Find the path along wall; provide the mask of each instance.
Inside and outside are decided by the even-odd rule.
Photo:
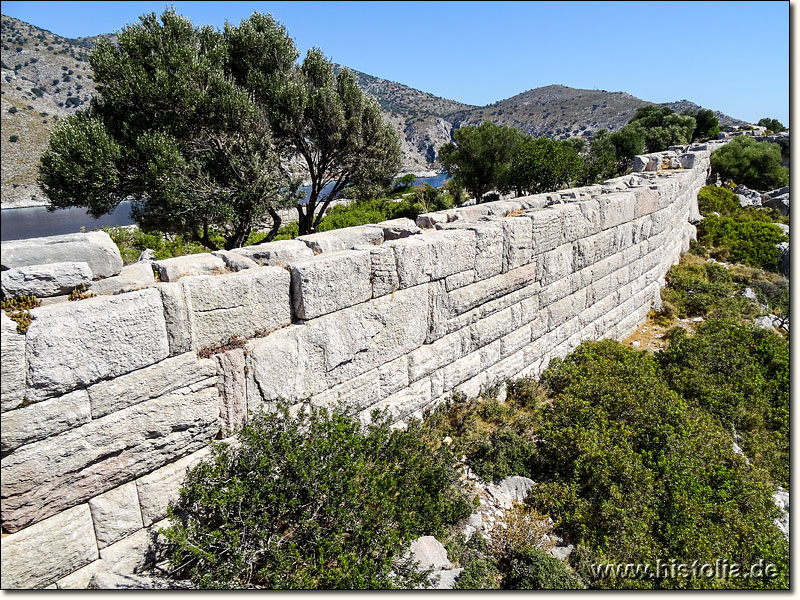
[[[538,375],[552,357],[566,355],[583,340],[626,336],[658,302],[664,275],[695,235],[696,193],[705,183],[713,143],[637,158],[639,172],[594,186],[422,215],[415,224],[401,220],[325,233],[243,249],[238,253],[259,265],[236,272],[181,277],[130,292],[36,308],[26,335],[16,334],[15,325],[2,313],[2,527],[2,587],[84,587],[95,572],[141,569],[147,545],[165,521],[167,503],[175,496],[187,468],[206,454],[209,442],[242,426],[249,414],[279,397],[326,406],[343,402],[366,418],[374,407],[385,409],[399,422],[457,391],[473,397],[484,387],[523,375]],[[200,358],[235,337],[247,343]],[[178,276],[162,265],[161,272],[170,280]]]

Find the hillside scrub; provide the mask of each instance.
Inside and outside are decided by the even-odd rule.
[[[171,545],[171,560],[177,577],[190,577],[200,588],[341,589],[386,588],[426,586],[426,573],[417,573],[403,557],[409,542],[421,535],[442,535],[448,526],[466,517],[470,506],[456,486],[455,459],[447,446],[433,447],[422,441],[415,425],[404,431],[390,429],[387,421],[379,417],[364,431],[359,420],[340,411],[315,408],[290,416],[288,405],[282,405],[274,412],[257,414],[238,435],[238,445],[215,444],[212,458],[191,470],[183,486],[179,500],[170,510],[171,526],[164,532]]]
[[[782,187],[789,185],[789,170],[782,165],[781,149],[779,145],[767,142],[759,142],[746,135],[737,137],[712,153],[711,158],[712,177],[717,175],[725,182],[734,182],[762,192]]]

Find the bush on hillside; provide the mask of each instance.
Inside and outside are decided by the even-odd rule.
[[[189,577],[202,588],[341,589],[407,587],[425,585],[426,578],[401,560],[409,542],[420,535],[441,535],[446,527],[466,517],[471,509],[456,485],[458,476],[453,466],[455,458],[446,445],[435,449],[423,442],[413,424],[407,431],[391,430],[387,421],[380,419],[363,431],[360,421],[341,412],[315,408],[290,417],[288,406],[282,405],[277,412],[256,415],[238,436],[239,445],[216,444],[211,459],[194,468],[187,477],[178,502],[170,512],[172,524],[164,533],[173,546],[171,559],[178,577]]]
[[[759,191],[767,191],[789,185],[789,170],[781,165],[781,150],[778,145],[767,142],[758,142],[749,136],[743,135],[735,138],[730,142],[712,153],[711,158],[712,175],[718,175],[725,182],[733,181]]]
[[[719,217],[712,215],[704,218],[697,227],[699,243],[707,247],[713,247],[712,256],[722,261],[739,263],[779,273],[782,253],[775,245],[788,239],[781,229],[772,223],[759,220],[746,220],[730,217]]]

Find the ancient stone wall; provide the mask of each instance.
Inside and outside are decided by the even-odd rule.
[[[422,215],[416,221],[399,220],[256,246],[217,256],[192,257],[156,262],[162,280],[122,293],[39,307],[25,335],[2,312],[2,525],[2,587],[85,587],[93,574],[106,571],[133,572],[144,564],[147,546],[164,522],[168,502],[175,497],[187,468],[206,454],[210,440],[228,435],[247,420],[247,415],[281,397],[326,406],[342,402],[366,419],[375,407],[389,411],[395,421],[406,419],[458,391],[473,397],[483,388],[514,377],[539,374],[552,357],[566,355],[583,340],[626,336],[657,306],[664,276],[695,234],[698,189],[705,184],[713,143],[637,158],[638,172],[594,186]]]

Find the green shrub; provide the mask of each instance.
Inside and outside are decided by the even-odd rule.
[[[788,239],[780,228],[771,223],[755,220],[744,221],[730,217],[719,217],[711,215],[704,218],[698,226],[698,242],[707,247],[715,247],[712,255],[721,260],[748,265],[775,272],[779,271],[782,253],[775,245]]]
[[[434,450],[421,439],[418,423],[410,425],[407,431],[391,430],[386,421],[379,419],[363,432],[360,421],[341,412],[315,408],[292,417],[284,404],[275,413],[256,415],[238,436],[240,445],[216,444],[212,459],[194,468],[188,475],[177,504],[170,511],[172,524],[164,533],[173,545],[171,559],[178,577],[189,577],[202,588],[382,588],[424,585],[425,576],[398,562],[412,538],[422,535],[442,535],[447,527],[469,515],[470,507],[456,486],[458,475],[453,466],[455,459],[446,445]]]
[[[9,137],[9,141],[13,143],[19,141],[19,137],[16,135],[12,135]]]
[[[482,557],[474,559],[466,564],[455,583],[454,589],[463,590],[500,589],[500,583],[502,575],[497,562],[493,557]]]
[[[723,181],[734,181],[756,190],[765,191],[789,185],[789,170],[781,165],[781,150],[778,145],[767,142],[757,142],[751,136],[743,135],[735,138],[730,142],[712,153],[711,160],[712,174],[720,176]]]
[[[698,192],[698,206],[701,214],[705,216],[711,215],[714,211],[723,216],[731,216],[737,212],[740,208],[738,196],[733,192],[723,187],[711,186],[705,186]]]
[[[726,431],[734,430],[743,437],[739,443],[747,457],[755,464],[768,469],[773,479],[787,488],[789,480],[789,345],[775,333],[750,325],[721,321],[710,321],[703,324],[694,335],[688,336],[682,328],[670,332],[670,344],[666,351],[657,356],[669,385],[683,397],[701,407],[715,417]]]
[[[516,549],[512,554],[508,571],[504,581],[504,588],[509,589],[579,589],[583,587],[575,576],[569,572],[563,562],[532,546],[527,546]]]
[[[137,261],[142,251],[148,248],[153,249],[156,261],[174,257],[211,251],[200,243],[187,240],[181,235],[168,236],[158,233],[145,233],[137,227],[105,227],[101,229],[108,234],[120,250],[124,264],[130,264]]]

